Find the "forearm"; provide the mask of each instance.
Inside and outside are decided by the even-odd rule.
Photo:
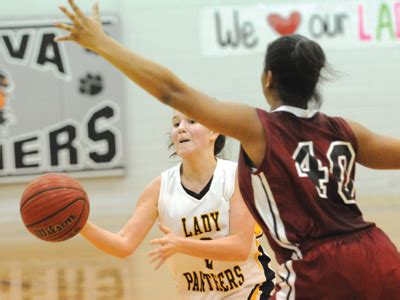
[[[118,234],[105,230],[89,222],[88,222],[81,231],[80,234],[94,246],[100,250],[111,255],[121,258],[125,258],[133,252],[129,248],[127,241],[123,237]]]
[[[178,252],[192,256],[210,259],[214,260],[227,261],[242,261],[246,260],[249,254],[250,248],[247,243],[246,243],[238,236],[231,235],[231,236],[226,237],[213,240],[200,240],[185,238],[180,238],[178,248]]]
[[[138,85],[163,103],[169,103],[171,99],[171,95],[175,92],[179,91],[183,84],[173,73],[164,67],[144,58],[125,47],[115,40],[108,36],[105,36],[96,51],[101,56],[117,68]]]

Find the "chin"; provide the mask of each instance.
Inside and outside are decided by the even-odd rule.
[[[182,151],[177,151],[177,155],[183,159],[190,158],[192,155],[193,157],[194,152],[190,150],[180,150]]]

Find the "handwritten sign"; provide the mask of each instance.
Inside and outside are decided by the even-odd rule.
[[[317,2],[304,4],[239,6],[208,7],[203,9],[200,14],[200,37],[203,54],[212,56],[237,55],[250,54],[265,51],[267,43],[283,35],[299,33],[317,41],[324,47],[333,48],[349,48],[379,46],[400,46],[400,1],[387,0],[389,1],[378,1],[322,3]]]

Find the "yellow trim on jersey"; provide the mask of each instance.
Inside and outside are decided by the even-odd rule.
[[[261,244],[259,240],[257,239],[260,238],[263,234],[263,232],[261,228],[258,224],[256,224],[254,230],[255,235],[256,237],[255,241],[256,245],[256,250],[257,250],[254,254],[254,258],[260,270],[264,270],[264,268],[259,259],[258,258],[264,254],[260,251],[259,252],[259,248]]]
[[[256,224],[254,229],[254,233],[256,237],[257,238],[261,238],[263,236],[263,232],[261,228],[258,224]]]
[[[260,270],[264,270],[263,266],[258,258],[263,254],[258,250],[260,245],[259,241],[257,239],[256,241],[256,246],[257,250],[254,254],[254,258],[257,263],[257,267],[258,266]]]
[[[256,287],[252,292],[250,296],[250,297],[247,298],[247,300],[259,300],[259,296],[261,295],[260,286],[258,283]]]

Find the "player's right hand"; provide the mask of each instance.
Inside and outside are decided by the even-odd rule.
[[[66,41],[73,41],[90,50],[96,52],[104,40],[107,37],[103,29],[100,19],[98,0],[95,2],[92,8],[92,15],[88,16],[80,10],[80,8],[75,4],[74,0],[68,0],[70,6],[72,10],[72,13],[66,6],[59,6],[60,10],[71,20],[72,24],[61,23],[57,22],[53,25],[58,28],[69,32],[69,34],[56,37],[55,41],[59,42]]]

